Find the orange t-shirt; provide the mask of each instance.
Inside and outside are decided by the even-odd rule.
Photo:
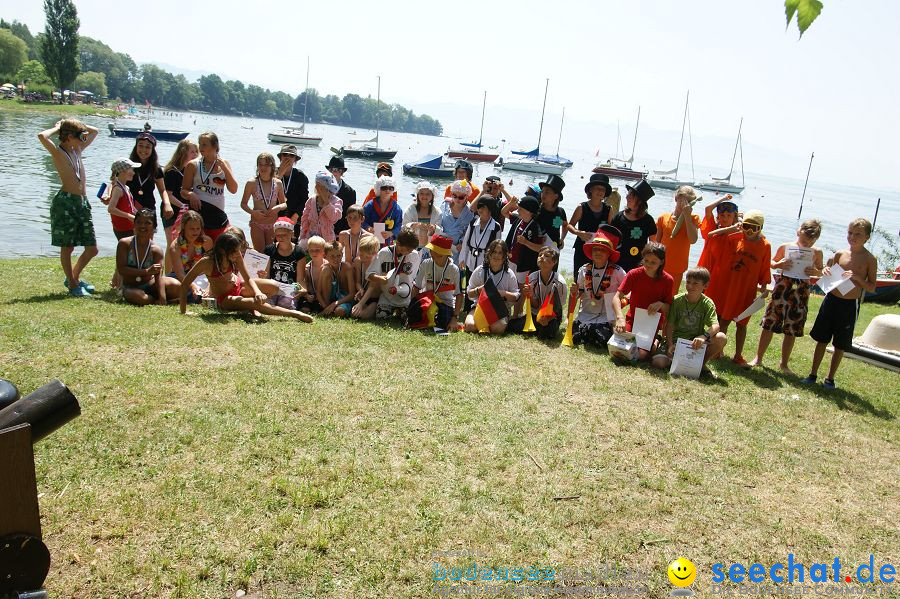
[[[736,233],[726,237],[727,244],[717,257],[717,261],[722,263],[721,268],[717,266],[712,276],[717,284],[707,287],[706,294],[715,302],[718,315],[723,320],[730,320],[745,310],[755,300],[757,285],[767,285],[771,280],[770,266],[771,262],[771,246],[763,236],[754,241],[747,241],[744,233]],[[749,318],[739,323],[745,325]]]
[[[478,187],[470,184],[472,188],[472,192],[468,198],[468,202],[470,203],[478,197],[481,193]],[[451,198],[451,184],[446,187],[444,195],[445,198]]]
[[[677,283],[687,269],[691,243],[688,238],[686,226],[683,224],[675,238],[671,238],[671,233],[674,229],[677,218],[670,213],[663,213],[657,220],[657,233],[656,240],[666,246],[666,258],[664,270],[673,276]],[[695,225],[699,230],[700,220],[698,215],[692,213],[691,217]]]
[[[720,246],[723,245],[727,236],[720,235],[710,238],[708,234],[718,228],[714,215],[710,217],[704,216],[699,228],[700,233],[705,242],[697,264],[698,267],[702,267],[712,272],[714,258]]]
[[[363,204],[364,205],[373,200],[376,196],[375,192],[374,188],[370,188],[369,192],[365,198]],[[397,199],[397,191],[395,190],[392,195],[392,198],[396,203]]]

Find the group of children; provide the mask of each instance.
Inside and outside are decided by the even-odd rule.
[[[118,242],[113,284],[120,287],[125,301],[141,305],[179,300],[182,313],[189,303],[213,297],[218,309],[286,316],[310,323],[313,314],[364,319],[400,317],[409,328],[495,333],[535,331],[540,338],[555,339],[568,319],[574,343],[604,347],[614,334],[631,331],[637,308],[661,315],[656,343],[638,357],[660,368],[669,367],[677,338],[689,340],[695,350],[705,346],[705,363],[724,354],[730,322],[736,319],[734,363],[748,367],[760,365],[774,333],[783,333],[781,371],[792,374],[788,362],[795,338],[803,335],[812,278],[828,274],[831,265],[839,264],[853,283],[852,291],[828,293],[810,334],[817,342],[812,371],[804,381],[814,383],[827,343],[833,340],[835,351],[825,386],[831,388],[844,349],[849,349],[861,291],[875,289],[876,260],[864,247],[872,225],[861,218],[849,223],[848,247],[825,262],[815,243],[822,230],[818,221],[803,222],[794,241],[780,245],[773,256],[763,233],[764,215],[755,209],[741,215],[729,195],[710,204],[702,221],[691,212],[697,194],[687,185],[675,191],[675,209],[654,221],[647,213],[647,202],[654,194],[645,180],[628,186],[627,209],[618,213],[618,195],[604,175],[592,175],[584,190],[588,200],[577,207],[569,223],[560,205],[565,182],[554,174],[519,198],[509,194],[496,176],[486,179],[484,193],[471,183],[472,167],[464,161],[457,164],[457,179],[446,188],[442,203],[431,185],[419,184],[414,202],[404,213],[398,206],[389,164],[380,171],[366,204],[342,206],[335,177],[325,170],[315,176],[315,194],[306,202],[298,219],[278,215],[286,206],[284,187],[271,154],[259,154],[255,178],[246,182],[240,207],[250,214],[250,240],[270,258],[266,270],[249,273],[243,256],[250,246],[242,231],[228,222],[223,191],[238,191],[230,165],[219,156],[218,140],[213,132],[200,135],[198,145],[182,141],[164,171],[158,167],[154,138],[142,132],[131,157],[113,162],[109,191],[103,195]],[[88,296],[94,288],[79,278],[84,266],[97,253],[80,155],[96,136],[98,130],[69,119],[39,134],[60,175],[62,188],[51,204],[52,243],[60,247],[66,286],[72,296]],[[765,312],[757,355],[750,363],[743,358],[749,315],[744,314],[758,296],[766,297],[774,268],[777,278]],[[558,271],[559,252],[568,233],[576,236],[575,277],[569,289]],[[157,223],[155,204],[145,201],[158,183],[167,242],[165,251],[152,242]],[[700,235],[706,241],[698,266],[688,270],[687,252]],[[813,257],[801,274],[792,269],[797,247]],[[77,244],[86,248],[74,267],[70,257]],[[345,230],[334,230],[339,219],[347,224]],[[59,133],[58,146],[49,139]]]

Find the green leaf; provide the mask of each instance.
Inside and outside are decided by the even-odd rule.
[[[823,7],[821,0],[785,0],[785,12],[788,27],[796,14],[797,18],[797,23],[801,37],[820,14]]]

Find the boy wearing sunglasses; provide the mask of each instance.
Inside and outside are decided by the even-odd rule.
[[[764,214],[758,210],[750,210],[744,215],[743,222],[733,226],[740,231],[727,235],[725,246],[718,257],[723,263],[717,266],[712,276],[719,278],[707,290],[707,294],[715,303],[721,331],[727,334],[730,322],[753,303],[758,291],[766,298],[769,292],[767,286],[771,280],[770,266],[771,262],[771,246],[762,233],[764,222]],[[747,367],[748,363],[742,355],[747,333],[749,317],[737,322],[737,329],[735,334],[736,346],[733,362],[740,366]]]

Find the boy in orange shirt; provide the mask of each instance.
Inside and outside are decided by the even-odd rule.
[[[656,221],[657,231],[655,240],[666,247],[666,261],[664,267],[664,271],[669,273],[674,279],[673,296],[678,294],[684,273],[688,267],[688,261],[691,245],[697,242],[700,218],[692,212],[691,203],[697,199],[696,192],[692,186],[680,186],[675,193],[675,209],[670,213],[664,213]],[[672,235],[680,216],[682,222],[676,235]]]
[[[762,292],[763,297],[769,296],[767,286],[771,279],[770,267],[771,263],[771,246],[762,234],[764,219],[763,212],[756,210],[751,210],[746,213],[740,227],[742,232],[726,236],[727,243],[716,258],[722,261],[721,268],[716,269],[715,276],[728,278],[715,285],[711,285],[707,292],[716,305],[721,331],[726,332],[732,320],[750,306],[756,298],[757,291]],[[737,322],[736,338],[736,348],[733,362],[744,367],[749,366],[742,353],[747,333],[749,317]]]

